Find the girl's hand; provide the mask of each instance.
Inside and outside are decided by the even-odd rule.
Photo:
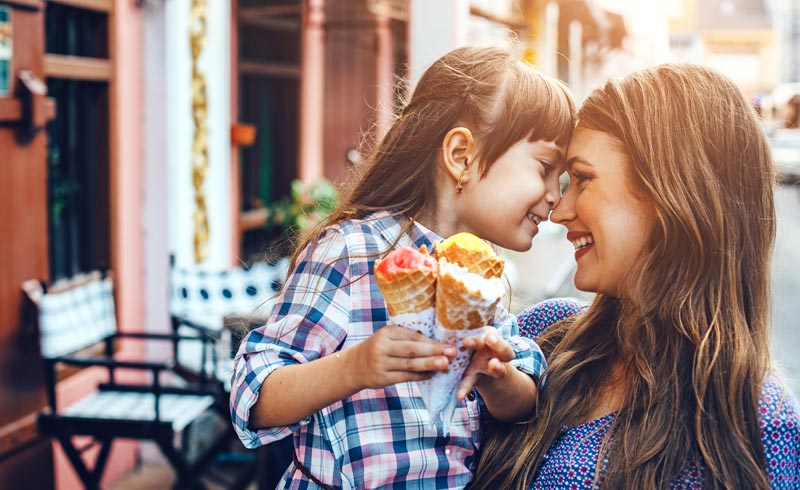
[[[348,371],[357,390],[368,388],[376,389],[399,383],[429,379],[437,371],[445,370],[456,353],[454,346],[442,344],[415,331],[395,325],[385,325],[363,342],[341,353],[349,355]]]
[[[487,382],[492,382],[505,378],[512,367],[507,363],[515,358],[515,353],[511,345],[500,336],[494,327],[489,326],[484,334],[466,337],[464,341],[464,347],[474,351],[472,358],[466,369],[457,393],[458,400],[464,400],[473,388]]]

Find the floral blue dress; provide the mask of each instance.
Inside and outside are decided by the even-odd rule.
[[[770,376],[765,380],[759,405],[760,423],[769,479],[773,489],[800,489],[800,407],[794,395],[784,387],[777,378]],[[530,489],[560,489],[581,490],[593,488],[596,466],[603,440],[616,415],[612,413],[574,427],[565,427],[546,453],[536,478],[530,485]],[[521,335],[535,339],[549,326],[559,320],[579,313],[586,308],[582,303],[568,299],[547,300],[526,310],[518,316]],[[702,462],[690,463],[670,487],[677,490],[703,489],[703,473]],[[602,484],[602,474],[598,485]]]

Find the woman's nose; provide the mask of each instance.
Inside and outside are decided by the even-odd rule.
[[[556,205],[551,213],[550,220],[555,223],[563,224],[575,218],[574,205],[574,193],[568,188],[567,190]]]

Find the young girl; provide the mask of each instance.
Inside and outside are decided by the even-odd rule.
[[[408,105],[377,148],[365,172],[339,208],[302,244],[293,258],[293,268],[267,325],[248,334],[236,359],[231,401],[234,426],[249,449],[294,435],[294,458],[279,487],[285,488],[463,488],[472,478],[482,419],[517,420],[529,415],[535,396],[535,379],[544,368],[542,355],[535,343],[517,336],[516,323],[500,307],[492,330],[464,341],[475,353],[458,392],[459,401],[448,432],[428,428],[428,416],[414,381],[428,379],[435,371],[446,369],[458,346],[442,345],[408,329],[387,324],[388,312],[373,275],[374,261],[400,245],[427,246],[463,230],[515,251],[528,250],[539,226],[560,198],[559,175],[563,169],[563,152],[574,123],[574,105],[568,92],[560,83],[543,77],[508,51],[495,48],[461,48],[440,58],[423,75]]]

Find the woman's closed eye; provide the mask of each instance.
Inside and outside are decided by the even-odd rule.
[[[573,171],[569,173],[570,181],[570,185],[575,185],[576,187],[580,187],[591,180],[591,176],[587,174],[577,171]]]

